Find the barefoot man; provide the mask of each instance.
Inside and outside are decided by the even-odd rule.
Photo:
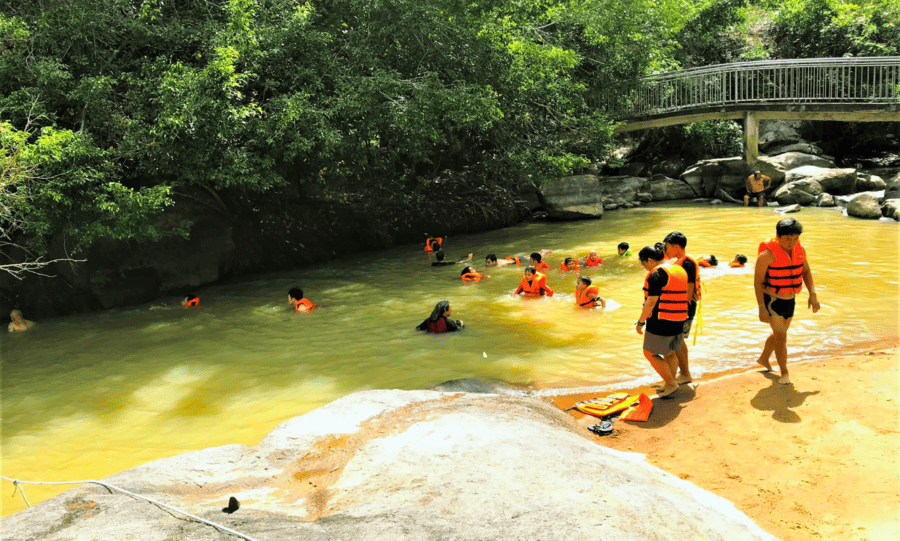
[[[747,193],[744,197],[744,206],[748,206],[749,202],[752,197],[758,197],[758,206],[763,208],[765,192],[770,187],[772,179],[770,177],[760,174],[762,173],[758,170],[747,178],[746,185],[746,189]]]
[[[639,251],[638,255],[642,265],[648,272],[644,282],[644,304],[636,326],[636,333],[644,335],[643,352],[646,358],[665,383],[664,388],[657,393],[660,398],[668,398],[679,389],[675,378],[678,368],[678,359],[676,354],[683,346],[683,327],[688,314],[688,279],[685,270],[680,265],[663,264],[664,253],[653,246],[648,246]]]
[[[667,259],[676,258],[675,264],[683,267],[687,275],[687,293],[689,304],[687,318],[684,322],[682,335],[683,339],[682,347],[676,352],[680,374],[676,379],[679,384],[690,383],[692,379],[689,368],[689,355],[687,343],[692,325],[701,296],[701,288],[699,272],[699,266],[696,260],[686,254],[685,250],[687,242],[686,236],[678,231],[673,231],[664,238],[664,254]]]
[[[767,339],[758,362],[767,371],[771,371],[770,358],[774,351],[780,370],[781,378],[777,381],[782,384],[790,384],[787,363],[787,332],[794,314],[795,298],[805,284],[809,292],[808,307],[816,314],[820,309],[810,268],[804,248],[799,244],[799,238],[802,232],[802,226],[795,218],[784,218],[776,224],[776,238],[761,243],[759,255],[756,262],[754,283],[757,302],[759,307],[759,321],[770,324],[772,332]]]

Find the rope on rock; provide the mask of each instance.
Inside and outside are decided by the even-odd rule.
[[[102,486],[111,492],[116,491],[135,498],[142,499],[160,507],[170,510],[188,517],[199,522],[209,525],[219,530],[242,538],[248,541],[258,541],[249,536],[208,520],[202,518],[175,507],[163,503],[148,497],[140,495],[101,481],[93,480],[88,480],[53,482],[25,481],[10,478],[0,475],[0,479],[12,482],[14,486],[13,497],[16,489],[20,491],[28,507],[32,507],[27,498],[21,485],[23,484],[44,485],[55,485],[78,484],[92,483]]]

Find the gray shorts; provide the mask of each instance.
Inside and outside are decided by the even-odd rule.
[[[643,349],[657,355],[665,357],[671,352],[680,350],[684,344],[683,336],[679,334],[675,336],[661,336],[645,331],[644,334]]]
[[[683,325],[682,335],[684,339],[690,338],[689,337],[690,331],[692,327],[692,325],[693,319],[686,319]]]

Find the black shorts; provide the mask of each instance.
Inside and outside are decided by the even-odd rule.
[[[747,189],[746,194],[751,197],[755,197],[764,196],[766,192],[766,190],[765,190],[758,192],[752,192],[748,190]]]
[[[768,313],[770,316],[777,315],[785,319],[789,319],[793,317],[795,308],[795,299],[781,299],[764,293],[764,304]]]

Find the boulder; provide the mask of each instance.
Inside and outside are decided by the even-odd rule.
[[[619,205],[614,203],[611,203],[603,205],[603,209],[606,210],[614,210],[618,209]]]
[[[759,143],[760,149],[772,148],[801,142],[801,137],[799,132],[801,125],[801,121],[769,120],[762,120],[759,124]]]
[[[715,191],[715,197],[723,201],[725,201],[738,204],[743,205],[743,201],[735,198],[731,196],[725,192],[720,188]]]
[[[176,507],[256,539],[309,541],[331,539],[364,539],[368,541],[408,541],[428,539],[611,539],[627,541],[669,539],[675,524],[678,538],[732,541],[776,541],[727,500],[649,464],[643,455],[613,450],[597,444],[592,435],[567,414],[536,398],[450,392],[381,390],[355,393],[275,427],[257,446],[228,445],[162,459],[106,478],[104,482]],[[86,484],[2,520],[4,539],[54,541],[73,539],[131,539],[139,541],[186,539],[235,539],[209,526],[134,498]],[[653,415],[668,415],[679,406],[657,402]],[[240,502],[239,510],[226,514],[222,510],[232,496]]]
[[[794,144],[788,145],[770,149],[766,152],[768,156],[775,156],[787,153],[800,153],[809,155],[820,156],[823,154],[823,150],[814,144],[806,143],[798,143]]]
[[[814,205],[820,207],[835,207],[836,205],[834,198],[829,194],[827,192],[823,192],[817,196],[813,204]]]
[[[651,193],[643,192],[639,192],[637,195],[637,201],[635,202],[645,203],[649,203],[653,201],[653,196]]]
[[[850,199],[847,208],[847,215],[865,219],[878,219],[882,217],[882,210],[877,197],[869,193],[861,193]]]
[[[823,191],[822,186],[815,180],[804,179],[787,183],[776,191],[774,197],[780,205],[800,204],[805,205],[811,205]]]
[[[791,213],[800,212],[802,208],[799,204],[794,204],[783,207],[776,208],[775,211],[780,214],[784,214]]]
[[[594,175],[577,175],[543,183],[540,187],[538,194],[542,206],[551,218],[562,220],[571,220],[593,218],[601,218],[603,213],[603,204],[598,182],[598,177]]]
[[[645,185],[643,189],[651,195],[654,201],[692,199],[702,194],[702,184],[696,177],[694,186],[684,179],[676,179],[667,177],[663,175],[653,175]]]
[[[721,189],[727,193],[734,195],[746,193],[746,179],[755,170],[741,158],[725,158],[723,159],[703,160],[693,165],[680,175],[681,179],[692,187],[697,186],[701,187],[702,191],[698,190],[698,194],[705,196],[711,196],[715,194],[717,189]]]
[[[772,182],[770,188],[776,188],[784,182],[786,168],[785,170],[782,165],[775,157],[763,156],[759,156],[748,176],[755,170],[759,170],[762,174],[771,178]]]
[[[880,176],[863,173],[857,173],[856,191],[878,191],[886,189],[886,183]]]
[[[644,173],[648,166],[644,163],[637,162],[633,162],[625,165],[619,169],[619,174],[625,176],[640,176]]]
[[[891,178],[886,182],[884,196],[885,199],[891,199],[900,198],[900,172]]]
[[[628,176],[616,176],[598,177],[599,193],[604,204],[613,203],[622,206],[626,203],[630,203],[636,200],[638,192],[644,192],[648,190],[642,189],[648,180],[642,177]]]
[[[813,166],[832,169],[836,167],[834,162],[816,155],[793,152],[789,152],[774,156],[769,156],[767,162],[773,165],[780,170],[784,171],[788,171],[805,166]]]
[[[684,160],[679,158],[672,158],[653,165],[650,169],[650,173],[653,175],[661,175],[674,178],[679,176],[686,169],[686,164]]]
[[[808,165],[789,170],[786,174],[784,182],[789,183],[801,180],[809,180],[817,182],[822,189],[833,195],[844,195],[856,192],[856,185],[857,175],[855,169],[842,169],[824,168],[816,166]]]
[[[895,198],[893,199],[886,199],[881,207],[882,216],[890,218],[900,222],[900,198]]]

